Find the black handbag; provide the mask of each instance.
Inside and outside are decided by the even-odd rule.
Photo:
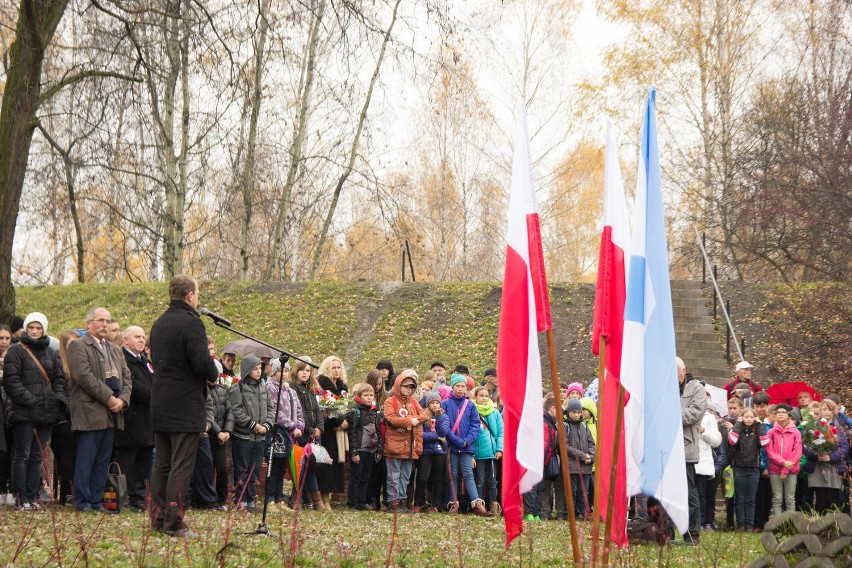
[[[105,489],[102,500],[102,505],[105,510],[119,512],[128,507],[129,501],[126,476],[121,471],[120,467],[116,462],[112,462],[109,467],[107,477]],[[112,472],[114,465],[117,473]]]
[[[544,479],[550,481],[556,480],[559,476],[561,472],[559,457],[554,453],[546,464],[544,469],[543,476]]]

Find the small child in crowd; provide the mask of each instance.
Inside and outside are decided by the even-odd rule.
[[[443,489],[447,478],[447,436],[450,430],[449,419],[441,407],[440,383],[436,383],[432,391],[427,394],[425,398],[427,414],[431,417],[423,430],[423,451],[418,464],[415,490],[414,511],[437,512],[442,500]]]
[[[256,486],[262,465],[265,436],[275,422],[275,410],[270,402],[266,388],[261,382],[262,364],[259,358],[247,354],[240,363],[241,381],[230,390],[229,395],[234,420],[233,443],[232,447],[236,496],[240,502],[239,508],[255,511]]]
[[[479,433],[474,446],[474,467],[477,491],[481,498],[487,495],[487,503],[488,509],[494,515],[498,515],[500,511],[499,496],[497,492],[497,483],[495,466],[496,460],[502,458],[503,442],[503,419],[499,412],[495,411],[495,407],[488,390],[485,386],[480,386],[473,390],[474,403],[479,414],[480,424]]]
[[[279,359],[271,359],[270,364],[270,376],[266,386],[267,394],[275,416],[275,425],[272,431],[267,435],[268,443],[272,445],[272,461],[266,489],[268,497],[269,509],[287,513],[292,510],[288,505],[283,490],[284,476],[289,465],[289,461],[293,446],[293,440],[301,436],[304,428],[304,419],[298,398],[294,392],[283,379],[283,372]]]
[[[459,480],[463,479],[471,504],[471,508],[476,515],[483,516],[493,516],[486,509],[483,500],[479,498],[473,472],[473,467],[474,444],[478,436],[480,425],[479,416],[474,404],[467,398],[467,377],[461,374],[454,373],[451,378],[452,395],[441,403],[442,408],[447,415],[451,426],[450,431],[447,435],[449,446],[449,456],[451,467],[451,491],[458,492]],[[453,500],[448,506],[453,513],[458,511],[459,502],[457,492]]]
[[[357,383],[353,389],[353,394],[356,405],[347,419],[350,425],[348,431],[351,461],[347,506],[352,509],[359,510],[369,510],[366,504],[367,494],[367,487],[374,464],[382,453],[382,440],[379,434],[382,417],[374,404],[375,394],[372,386],[368,383]]]
[[[595,445],[592,435],[587,426],[582,420],[582,405],[579,399],[572,398],[568,402],[566,409],[568,414],[568,420],[566,424],[566,436],[568,460],[576,518],[582,519],[590,509],[588,498],[589,485],[592,474],[592,469],[595,458]]]
[[[772,511],[775,516],[781,516],[783,504],[786,511],[794,511],[797,479],[800,468],[800,461],[802,454],[802,443],[801,434],[791,418],[793,408],[786,404],[780,404],[775,407],[775,423],[769,431],[766,451],[768,458],[770,483],[772,491]]]
[[[547,471],[550,460],[558,460],[557,425],[556,421],[559,415],[553,393],[547,393],[543,399],[543,429],[544,459],[543,470]],[[524,519],[528,521],[540,521],[542,512],[541,507],[541,494],[544,481],[537,483],[530,491],[522,495],[525,516]],[[561,480],[561,474],[556,478],[551,478],[550,482],[555,482],[557,478]],[[550,503],[549,494],[545,500]]]
[[[414,397],[417,386],[417,374],[414,370],[408,369],[398,374],[393,384],[393,395],[386,400],[383,413],[386,426],[386,437],[383,450],[387,466],[387,482],[388,506],[392,511],[407,512],[406,502],[408,486],[415,460],[418,460],[422,452],[423,430],[423,423],[430,419]]]
[[[750,531],[754,529],[755,502],[760,474],[760,449],[767,444],[769,440],[765,433],[763,424],[758,421],[755,411],[751,408],[745,408],[742,413],[742,421],[738,421],[728,435],[730,450],[729,460],[734,470],[734,478],[737,527],[741,530]]]

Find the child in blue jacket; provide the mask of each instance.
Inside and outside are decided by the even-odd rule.
[[[447,437],[451,425],[441,406],[441,397],[437,389],[430,392],[424,399],[426,411],[430,416],[429,422],[424,424],[423,431],[423,451],[419,459],[414,496],[413,512],[437,512],[442,499],[443,488],[446,481],[447,463]]]
[[[473,466],[474,444],[478,436],[480,426],[479,416],[475,406],[467,397],[467,377],[456,373],[451,376],[452,395],[441,403],[442,409],[447,416],[450,424],[450,430],[447,435],[451,468],[451,484],[453,491],[457,491],[459,484],[459,469],[471,502],[471,508],[475,515],[489,517],[494,516],[486,510],[484,502],[479,496],[473,474]],[[449,503],[448,507],[451,512],[458,512],[459,504],[458,495],[454,493],[454,500]]]
[[[499,496],[497,492],[496,461],[502,457],[503,447],[503,422],[502,417],[496,408],[485,385],[475,388],[473,395],[473,400],[479,415],[480,425],[479,433],[474,446],[474,470],[478,495],[482,498],[487,494],[487,500],[488,510],[495,515],[500,514]]]

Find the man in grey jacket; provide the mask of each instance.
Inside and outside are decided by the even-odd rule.
[[[687,544],[694,545],[699,544],[701,515],[699,497],[696,482],[695,467],[699,460],[699,431],[701,422],[707,407],[707,395],[701,384],[690,375],[686,373],[685,363],[678,356],[676,360],[679,382],[686,467],[687,475],[689,518],[689,528],[683,539]]]

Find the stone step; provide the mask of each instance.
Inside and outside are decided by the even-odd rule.
[[[708,315],[706,306],[702,305],[695,306],[687,306],[673,307],[673,313],[675,321],[685,318],[699,318],[702,320],[709,317]]]
[[[691,332],[710,333],[716,333],[716,329],[710,321],[710,317],[708,315],[707,320],[708,321],[695,323],[690,322],[685,322],[675,319],[675,333],[687,333]]]
[[[717,359],[724,362],[724,350],[717,344],[710,343],[697,345],[693,343],[684,341],[678,341],[676,337],[676,345],[679,352],[689,353],[693,360],[705,360],[712,361]]]
[[[716,345],[720,345],[718,338],[715,332],[699,331],[678,331],[676,328],[676,337],[680,339],[699,342],[712,343]]]

